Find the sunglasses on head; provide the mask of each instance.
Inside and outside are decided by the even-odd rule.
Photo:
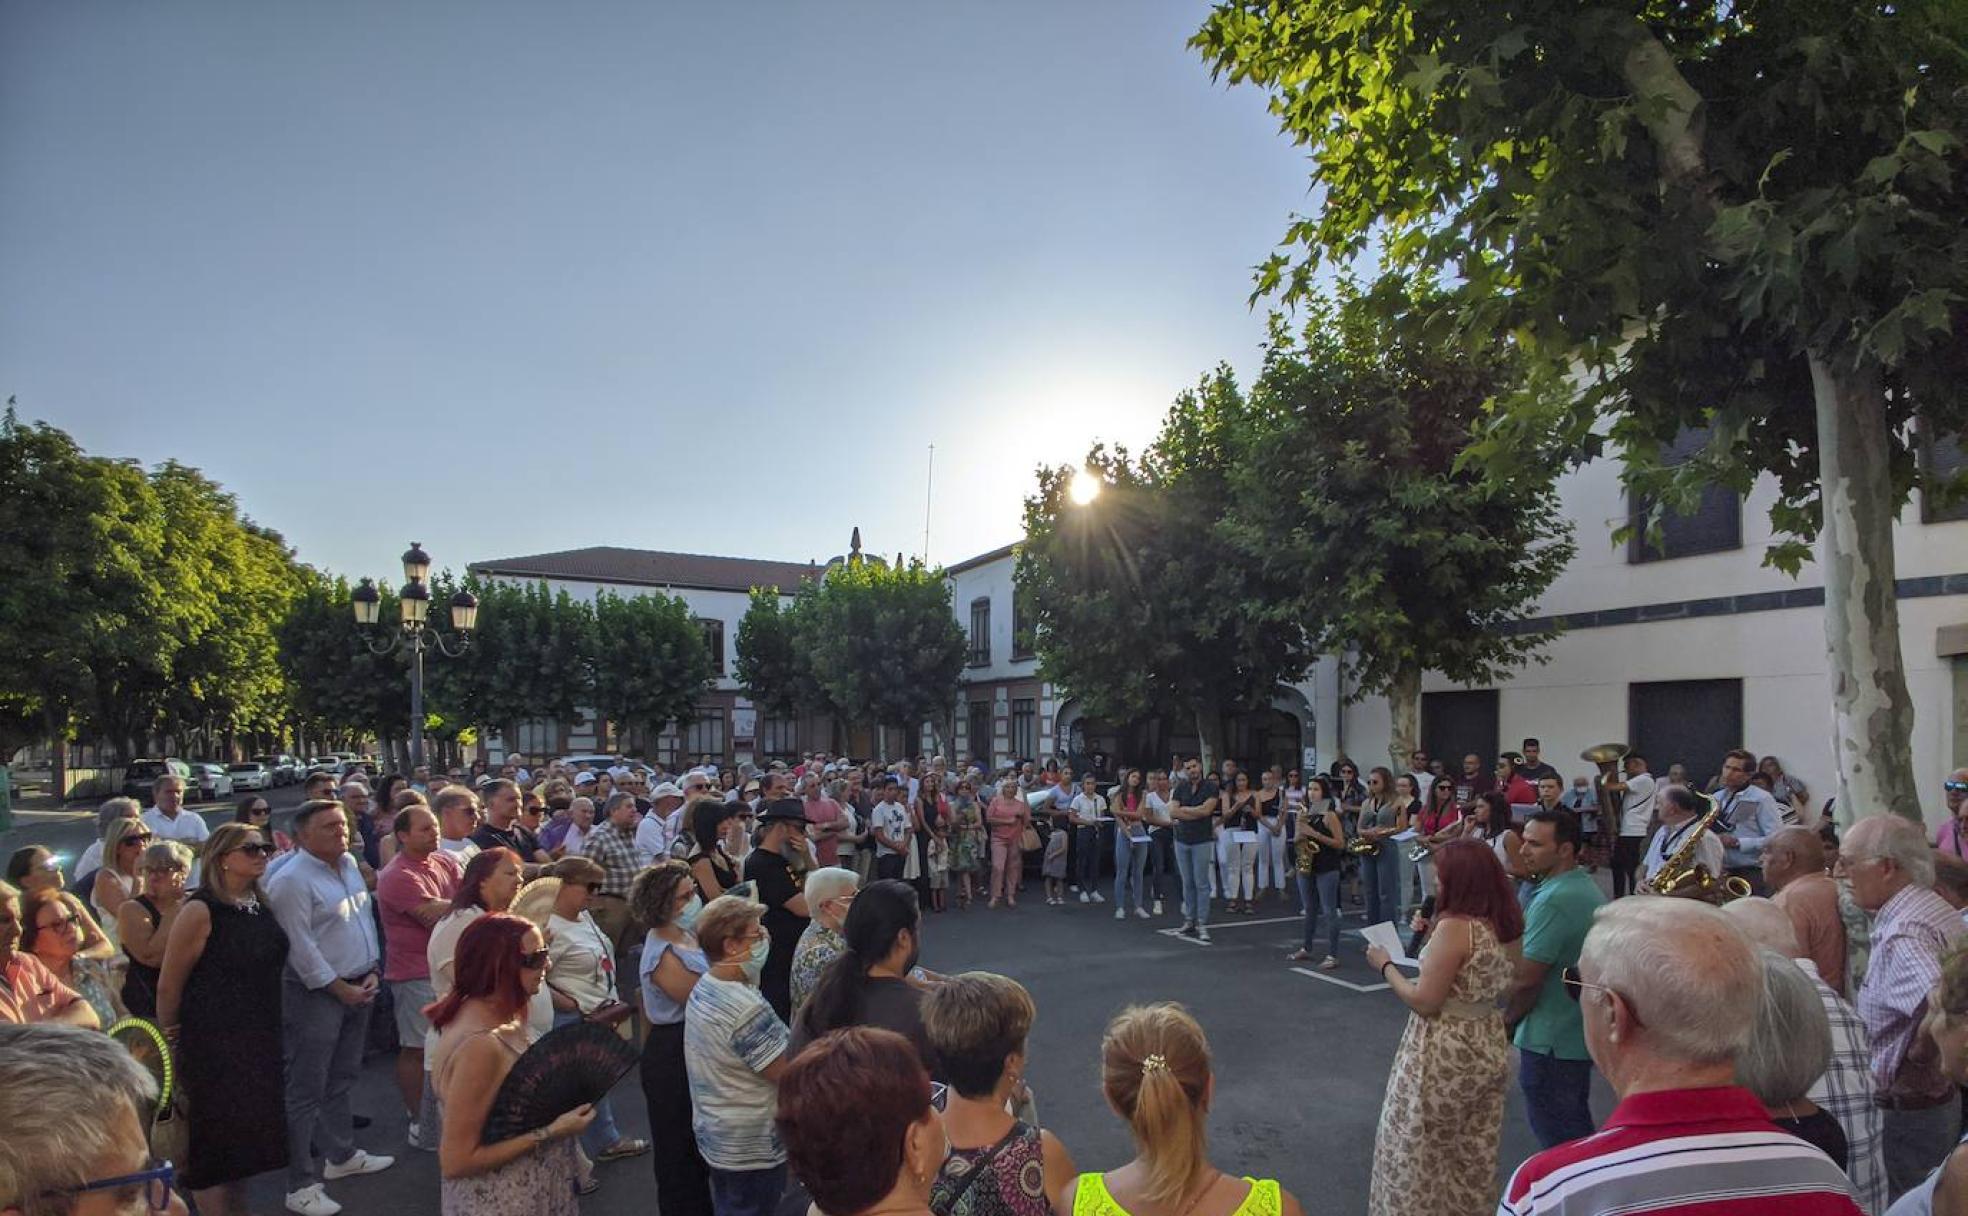
[[[519,957],[523,967],[527,969],[540,969],[547,965],[549,957],[549,951],[543,948],[532,952],[522,952]]]

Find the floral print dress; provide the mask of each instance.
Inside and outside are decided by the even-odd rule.
[[[1433,1019],[1411,1013],[1390,1071],[1376,1138],[1368,1210],[1370,1216],[1487,1216],[1496,1210],[1499,1198],[1498,1145],[1509,1074],[1509,1046],[1497,1002],[1510,985],[1515,965],[1487,922],[1456,918],[1439,924],[1434,934],[1469,932],[1473,949],[1454,980],[1446,1007]]]

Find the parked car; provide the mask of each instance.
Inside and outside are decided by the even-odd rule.
[[[275,786],[291,784],[301,781],[306,775],[304,766],[292,756],[285,754],[269,754],[251,758],[253,762],[262,765],[267,771],[271,784]]]
[[[126,766],[124,779],[120,791],[121,795],[137,799],[142,805],[149,806],[154,804],[153,787],[156,779],[168,772],[176,775],[185,781],[187,792],[191,791],[193,784],[190,766],[180,758],[147,758],[132,761]]]
[[[318,773],[327,773],[339,778],[346,769],[346,762],[333,755],[313,758],[307,765],[307,774],[311,776]]]
[[[263,791],[271,788],[274,783],[271,771],[262,762],[255,761],[230,765],[227,770],[236,791]]]
[[[225,766],[209,761],[190,762],[191,779],[188,792],[194,794],[202,801],[213,801],[231,797],[235,785]]]

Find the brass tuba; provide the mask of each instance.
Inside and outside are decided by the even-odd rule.
[[[1582,760],[1595,765],[1599,771],[1594,781],[1594,790],[1599,806],[1600,841],[1594,843],[1610,848],[1610,843],[1619,834],[1619,819],[1622,809],[1621,800],[1606,788],[1606,783],[1618,776],[1618,766],[1631,749],[1625,743],[1604,743],[1584,750],[1580,755]]]
[[[1691,790],[1710,807],[1697,821],[1673,856],[1665,860],[1648,885],[1653,894],[1667,896],[1697,898],[1717,905],[1751,895],[1750,885],[1739,876],[1716,877],[1694,859],[1697,847],[1720,813],[1721,804],[1712,796]]]

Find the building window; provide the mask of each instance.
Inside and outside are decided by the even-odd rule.
[[[1479,771],[1488,775],[1492,770],[1500,751],[1499,693],[1495,689],[1427,692],[1422,695],[1420,718],[1420,745],[1430,758],[1444,760],[1451,774],[1461,775],[1463,757],[1474,753],[1480,759]]]
[[[1964,453],[1961,435],[1936,435],[1923,423],[1919,426],[1918,454],[1923,478],[1928,484],[1968,476],[1968,453]],[[1922,489],[1922,522],[1936,523],[1968,520],[1968,489],[1952,503],[1941,503],[1930,490]]]
[[[1726,487],[1711,485],[1704,488],[1693,510],[1685,514],[1668,513],[1661,518],[1658,544],[1645,535],[1645,521],[1652,504],[1643,497],[1636,497],[1632,504],[1631,522],[1636,530],[1629,544],[1629,563],[1637,564],[1739,549],[1741,545],[1741,503],[1738,494]],[[1685,463],[1705,447],[1711,434],[1707,428],[1689,428],[1663,450],[1662,462],[1671,467]]]
[[[798,753],[797,721],[789,717],[761,716],[758,727],[757,749],[762,756],[769,758],[794,758]]]
[[[990,649],[990,627],[991,603],[989,597],[980,597],[970,602],[969,665],[973,667],[988,666],[991,660]]]
[[[1029,698],[1022,698],[1011,701],[1010,732],[1011,759],[1015,761],[1033,760],[1038,757],[1036,700]]]
[[[720,677],[726,673],[724,638],[724,621],[707,618],[697,618],[696,622],[702,632],[704,642],[711,659],[713,671]]]
[[[1015,586],[1012,597],[1013,625],[1012,650],[1011,655],[1012,659],[1029,659],[1035,654],[1035,624],[1031,610],[1030,597]]]
[[[527,756],[556,755],[561,753],[561,734],[559,721],[550,719],[541,719],[519,723],[516,732],[516,744],[508,749]]]
[[[1664,777],[1674,764],[1682,765],[1692,788],[1702,789],[1720,772],[1725,752],[1745,739],[1743,681],[1737,678],[1632,683],[1629,687],[1629,746],[1647,760],[1651,774]]]
[[[982,700],[969,703],[967,710],[967,735],[966,748],[970,757],[988,772],[993,770],[993,706],[991,701]]]
[[[702,756],[723,757],[726,746],[726,716],[722,709],[703,710],[688,726],[684,734],[683,747],[686,758],[693,760]]]

